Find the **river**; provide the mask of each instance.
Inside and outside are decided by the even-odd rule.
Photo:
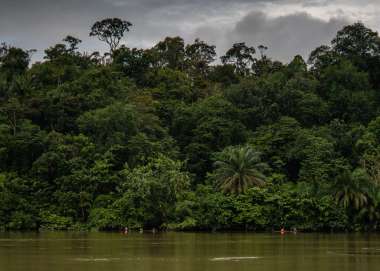
[[[162,233],[153,235],[149,233],[131,233],[127,236],[117,233],[60,233],[0,233],[0,271],[7,271],[104,271],[137,271],[141,270],[166,271],[172,271],[176,270],[187,271],[197,270],[202,271],[239,271],[250,270],[271,271],[278,270],[285,271],[346,270],[380,270],[380,235],[372,234],[290,234],[283,236],[279,234],[227,233]]]

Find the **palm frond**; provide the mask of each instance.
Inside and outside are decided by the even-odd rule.
[[[227,148],[220,159],[214,163],[215,169],[215,176],[218,185],[223,192],[228,193],[240,194],[245,192],[249,188],[253,186],[261,186],[265,184],[265,175],[261,172],[268,168],[266,164],[261,162],[260,153],[256,152],[250,147],[246,146],[247,147],[239,147]]]

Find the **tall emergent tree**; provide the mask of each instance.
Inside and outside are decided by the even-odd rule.
[[[110,52],[111,54],[116,50],[119,45],[121,40],[126,32],[129,32],[130,28],[133,24],[128,21],[122,20],[118,18],[108,18],[101,21],[95,22],[91,29],[90,36],[96,36],[99,40],[107,43],[110,48]]]
[[[4,43],[0,43],[0,73],[9,81],[14,77],[23,73],[27,70],[30,60],[32,54],[34,50],[25,51],[19,48],[14,47],[10,46]]]
[[[167,68],[182,70],[184,65],[185,47],[184,40],[180,37],[166,37],[165,40],[161,41],[155,45],[152,51],[156,62],[156,66],[163,67],[169,67]]]
[[[213,45],[209,45],[203,41],[196,39],[193,44],[188,44],[185,49],[185,55],[187,66],[190,72],[197,73],[203,76],[207,74],[210,64],[215,60],[216,54],[216,47]]]
[[[220,57],[223,64],[231,64],[235,66],[235,70],[239,75],[243,76],[248,74],[249,72],[250,67],[254,62],[255,58],[254,60],[253,54],[254,55],[256,51],[254,47],[249,47],[243,42],[241,43],[235,43],[232,48],[229,49],[224,56]]]
[[[66,36],[63,40],[65,42],[69,45],[69,52],[72,53],[74,52],[78,49],[78,45],[83,41],[79,39],[70,35]]]
[[[366,58],[370,56],[380,55],[380,39],[377,32],[375,32],[368,28],[362,23],[359,22],[354,24],[346,26],[341,30],[337,33],[336,37],[332,40],[333,49],[342,55],[350,58],[355,57],[361,57]]]

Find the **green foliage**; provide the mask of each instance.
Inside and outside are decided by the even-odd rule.
[[[157,67],[165,67],[176,70],[184,70],[185,48],[184,40],[180,37],[166,37],[165,40],[161,41],[156,45],[152,49],[152,53],[154,57],[154,65]]]
[[[146,50],[139,49],[135,48],[131,49],[126,47],[122,47],[113,53],[114,60],[112,64],[115,68],[115,69],[120,70],[124,74],[129,77],[135,80],[137,84],[142,85],[146,84],[145,75],[149,70],[152,61],[152,57],[150,53]]]
[[[332,40],[333,49],[343,55],[350,57],[358,56],[363,57],[374,55],[378,55],[380,52],[380,40],[377,33],[368,28],[363,24],[361,22],[346,26],[341,30],[337,34],[333,41]]]
[[[199,176],[205,176],[206,172],[212,167],[211,158],[211,154],[221,150],[230,145],[235,145],[243,143],[246,139],[247,134],[246,129],[243,124],[236,120],[237,112],[231,103],[219,96],[215,96],[201,101],[200,103],[189,106],[182,107],[177,110],[175,116],[173,123],[172,132],[183,150],[184,155],[188,160],[188,164],[190,171],[195,173]]]
[[[243,76],[248,75],[250,71],[250,69],[254,61],[254,57],[253,56],[256,52],[255,48],[251,47],[249,47],[243,42],[241,43],[236,43],[227,51],[225,55],[221,57],[221,60],[223,64],[231,64],[235,66],[235,71],[238,75]]]
[[[99,230],[116,230],[121,229],[123,228],[123,224],[121,223],[121,219],[118,213],[115,209],[109,208],[93,208],[89,216],[89,222],[90,226]]]
[[[89,136],[92,137],[93,141],[100,146],[109,146],[119,144],[125,144],[129,138],[137,133],[137,118],[135,110],[129,105],[120,103],[116,103],[106,107],[87,112],[77,120],[80,131]]]
[[[25,51],[19,48],[8,46],[3,42],[0,46],[0,74],[1,74],[0,78],[3,77],[9,84],[16,76],[24,74],[27,69],[29,64],[30,58],[32,51]]]
[[[130,22],[116,18],[108,18],[100,21],[95,22],[91,28],[90,36],[96,36],[99,40],[107,43],[110,48],[110,52],[113,53],[118,46],[121,40],[125,33],[125,32],[129,32],[130,28],[132,25]]]
[[[189,73],[196,77],[199,76],[204,77],[208,75],[210,69],[210,65],[215,59],[216,55],[215,46],[211,46],[200,40],[196,39],[193,44],[187,45],[185,49],[185,55],[186,67],[189,71]]]
[[[343,61],[338,64],[327,67],[321,74],[321,82],[320,89],[321,95],[327,99],[332,117],[352,122],[358,121],[359,122],[365,123],[372,119],[376,113],[374,106],[375,93],[371,89],[368,79],[368,74],[359,70],[349,62]]]
[[[174,161],[160,154],[158,157],[153,159],[145,166],[138,167],[132,170],[127,168],[122,173],[122,183],[121,185],[123,193],[121,198],[115,202],[114,206],[116,207],[121,217],[126,224],[133,228],[145,227],[165,227],[170,220],[174,212],[176,204],[181,198],[183,193],[189,186],[190,179],[187,173],[182,171],[182,162]]]
[[[179,222],[171,224],[172,229],[187,230],[225,230],[229,229],[238,230],[253,230],[260,231],[277,229],[281,227],[296,228],[304,231],[343,230],[349,227],[347,216],[342,208],[337,206],[332,197],[326,196],[319,198],[315,198],[297,191],[294,187],[287,185],[281,186],[268,186],[265,188],[251,188],[244,193],[238,196],[230,195],[226,195],[219,192],[214,192],[212,188],[208,186],[199,186],[194,194],[187,195],[187,200],[177,208],[176,213]]]
[[[29,63],[32,52],[6,45],[0,46],[0,230],[118,230],[124,227],[184,230],[274,230],[283,227],[310,231],[379,230],[380,206],[380,45],[378,34],[360,23],[344,27],[329,45],[322,45],[311,53],[308,64],[298,55],[288,65],[271,59],[265,54],[267,47],[259,45],[260,56],[256,58],[255,49],[242,42],[234,44],[221,59],[221,63],[215,63],[216,47],[198,39],[188,45],[181,37],[167,37],[151,48],[142,49],[118,46],[132,23],[116,18],[95,22],[90,33],[109,45],[111,52],[103,55],[97,52],[83,53],[79,51],[80,39],[68,35],[63,41],[46,49],[43,63]]]
[[[41,218],[40,224],[41,229],[46,230],[67,230],[71,227],[73,223],[71,218],[67,217],[63,217],[58,215],[47,212],[44,212],[40,214]]]
[[[33,197],[33,190],[34,180],[25,179],[14,174],[7,174],[2,176],[2,184],[0,190],[0,222],[1,228],[8,230],[17,230],[38,229],[38,214],[37,207],[38,209],[37,199]]]
[[[236,194],[245,193],[248,188],[252,186],[262,186],[265,182],[265,177],[262,172],[266,169],[266,164],[260,162],[260,154],[256,152],[248,146],[245,147],[228,147],[223,152],[218,155],[217,160],[214,164],[216,168],[213,175],[216,181],[217,186],[224,192],[234,193]]]
[[[369,182],[369,177],[365,171],[359,169],[353,172],[345,171],[338,176],[335,181],[332,187],[333,191],[336,201],[342,205],[346,208],[353,206],[353,208],[357,210],[364,206],[368,203],[368,195],[370,183]]]

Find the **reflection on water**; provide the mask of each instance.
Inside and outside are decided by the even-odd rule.
[[[258,270],[267,271],[280,270],[284,271],[347,270],[380,270],[380,235],[312,234],[302,234],[281,236],[277,234],[241,234],[237,233],[229,234],[185,233],[145,234],[130,234],[126,236],[116,233],[8,233],[0,233],[0,271],[46,271],[50,270],[93,271],[108,270],[112,271],[127,270],[181,271],[194,270],[224,271],[233,270]]]
[[[211,261],[233,261],[250,260],[258,259],[261,257],[254,257],[250,256],[252,257],[226,257],[216,258],[212,258]]]

